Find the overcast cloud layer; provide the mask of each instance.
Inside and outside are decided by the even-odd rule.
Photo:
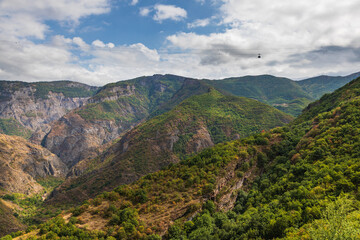
[[[169,4],[155,4],[145,8],[139,6],[137,12],[139,18],[147,18],[162,25],[165,21],[183,22],[188,29],[168,36],[160,49],[150,49],[139,40],[137,44],[119,45],[104,41],[101,37],[91,42],[86,42],[80,37],[67,38],[53,31],[47,22],[54,21],[74,32],[83,19],[94,15],[109,14],[115,6],[112,0],[58,0],[54,1],[42,0],[0,0],[0,79],[12,80],[35,81],[67,79],[98,85],[144,75],[151,75],[157,73],[169,73],[200,78],[221,78],[246,75],[270,74],[298,79],[322,74],[341,75],[359,71],[360,61],[360,2],[356,0],[337,1],[333,0],[304,0],[300,1],[288,0],[278,0],[270,2],[265,0],[217,0],[221,7],[216,15],[187,22],[189,9]],[[226,26],[224,31],[205,34],[196,33],[193,29],[211,25]],[[137,7],[139,1],[129,0],[129,5]],[[207,0],[191,0],[204,4]],[[260,52],[262,58],[256,58]]]

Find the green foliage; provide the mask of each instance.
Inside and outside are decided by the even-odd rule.
[[[264,167],[265,172],[254,181],[248,193],[240,192],[233,212],[227,212],[225,220],[230,223],[224,225],[213,225],[207,230],[208,238],[217,239],[271,239],[285,237],[287,233],[290,239],[359,239],[358,198],[357,189],[359,181],[357,172],[360,168],[359,161],[360,143],[360,98],[356,96],[360,94],[357,88],[359,80],[330,95],[324,97],[318,105],[313,105],[321,112],[310,122],[295,122],[291,126],[276,129],[271,133],[282,137],[280,141],[270,143],[270,151],[257,152],[257,167]],[[183,237],[189,238],[203,231],[202,226],[195,227],[189,232],[184,233]],[[341,198],[334,202],[343,192],[358,199],[350,201]],[[242,141],[255,144],[257,137],[251,137]],[[214,213],[211,217],[215,223],[220,221]],[[324,112],[332,103],[336,103],[329,112]],[[206,212],[199,215],[209,217]],[[305,114],[301,118],[310,116]]]
[[[60,217],[59,217],[52,219],[45,223],[40,225],[39,228],[39,235],[34,238],[37,239],[41,239],[45,236],[45,239],[59,239],[57,238],[66,239],[100,239],[106,237],[106,236],[103,232],[99,231],[88,231],[77,227],[72,223],[71,222],[65,223],[65,220]]]
[[[47,190],[50,191],[52,190],[61,184],[64,180],[60,178],[51,176],[49,176],[45,178],[41,178],[37,179],[37,182]]]
[[[19,122],[12,118],[7,119],[1,118],[0,119],[0,133],[2,133],[8,135],[12,135],[19,136],[23,137],[27,139],[31,136],[31,130],[28,129],[20,124]]]
[[[360,235],[360,219],[359,202],[349,199],[345,197],[339,197],[334,201],[329,203],[326,208],[323,212],[321,218],[311,223],[306,225],[299,230],[295,232],[288,233],[286,239],[290,240],[301,239],[310,239],[323,240],[330,239],[334,240],[351,239],[359,239]]]
[[[16,193],[14,194],[7,194],[2,196],[2,199],[8,200],[20,207],[18,209],[14,210],[13,214],[17,219],[20,222],[29,226],[38,224],[47,219],[58,215],[61,210],[56,208],[54,209],[48,206],[44,207],[42,196],[44,192],[30,196],[25,195]],[[53,188],[47,188],[47,191],[51,191]]]
[[[14,238],[10,235],[6,235],[6,236],[0,238],[0,240],[11,240]]]

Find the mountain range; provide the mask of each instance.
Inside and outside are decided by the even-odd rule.
[[[321,76],[298,81],[266,75],[241,77],[218,80],[194,79],[171,75],[157,75],[112,83],[99,88],[68,81],[33,83],[0,81],[0,160],[1,167],[0,192],[0,211],[3,215],[0,230],[2,235],[36,224],[25,232],[12,233],[12,238],[21,235],[28,237],[75,236],[80,239],[91,238],[157,239],[161,236],[167,239],[262,239],[307,237],[319,230],[320,223],[326,224],[322,211],[328,211],[333,204],[351,204],[352,208],[347,213],[351,222],[356,211],[357,159],[357,107],[359,79],[360,72],[344,77]],[[340,193],[347,194],[345,199]]]

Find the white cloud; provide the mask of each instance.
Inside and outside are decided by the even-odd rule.
[[[205,18],[207,19],[198,19],[191,23],[188,23],[188,28],[192,28],[203,27],[208,26],[210,23],[210,18]]]
[[[103,42],[99,40],[96,40],[92,42],[92,44],[93,46],[103,48],[107,46],[103,43]]]
[[[224,0],[221,7],[222,17],[222,23],[227,27],[225,31],[204,35],[193,33],[178,33],[167,38],[173,48],[177,48],[199,57],[198,64],[209,67],[206,75],[217,76],[210,67],[222,68],[223,75],[238,75],[267,73],[299,78],[325,73],[342,72],[346,69],[352,71],[359,71],[357,65],[360,61],[359,49],[360,45],[360,29],[357,24],[360,20],[358,12],[360,1],[350,0],[346,1],[324,0],[315,1],[309,0],[298,1],[278,0],[270,3],[264,0]],[[255,58],[259,52],[264,56],[261,60]],[[331,47],[340,47],[336,52],[330,51]]]
[[[1,15],[5,14],[8,15],[21,13],[27,15],[36,17],[38,19],[49,19],[63,21],[78,21],[82,17],[87,16],[93,14],[102,14],[108,12],[110,9],[109,0],[72,0],[74,1],[62,0],[51,1],[45,0],[36,0],[32,1],[24,0],[2,0],[0,3],[0,9]]]
[[[200,3],[201,5],[205,4],[205,0],[195,0],[195,1]]]
[[[100,40],[96,40],[92,42],[92,44],[94,47],[103,48],[107,48],[105,47],[109,48],[113,48],[116,46],[112,43],[111,42],[106,44]]]
[[[175,21],[179,21],[183,19],[187,18],[187,13],[185,9],[172,5],[166,5],[158,4],[154,6],[155,14],[153,17],[153,19],[160,22],[164,20],[170,19]]]
[[[152,10],[148,7],[143,7],[145,8],[141,8],[139,13],[140,13],[141,16],[148,16],[149,14]]]
[[[138,2],[138,0],[132,0],[130,4],[130,5],[134,5],[133,6],[137,4]]]
[[[76,44],[78,46],[83,50],[87,50],[89,49],[89,45],[82,39],[79,37],[74,37],[72,40],[74,44]]]
[[[72,0],[74,1],[62,0],[51,1],[45,0],[36,0],[32,1],[24,0],[2,0],[0,3],[0,36],[15,37],[34,37],[39,39],[43,39],[49,27],[43,23],[46,20],[54,20],[73,24],[77,24],[80,18],[95,14],[102,14],[110,11],[110,7],[109,0]]]

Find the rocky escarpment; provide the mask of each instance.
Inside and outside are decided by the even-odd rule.
[[[50,123],[60,118],[71,110],[82,106],[86,104],[89,97],[93,95],[97,89],[96,87],[92,87],[82,84],[68,81],[32,83],[0,81],[0,118],[5,119],[13,119],[34,133],[31,138],[33,142],[40,143],[45,134],[50,130]]]
[[[125,123],[122,125],[118,125],[113,121],[109,120],[89,122],[82,118],[79,114],[72,112],[61,118],[53,124],[50,132],[46,136],[43,141],[44,146],[60,157],[65,164],[70,167],[85,158],[91,157],[95,157],[99,147],[104,144],[116,138],[124,131],[132,127],[132,125]]]
[[[37,181],[39,179],[45,178],[50,176],[60,178],[64,178],[67,172],[67,167],[58,157],[43,147],[31,143],[21,137],[4,135],[5,134],[0,134],[0,187],[6,191],[15,193],[32,194],[41,192],[43,188]]]
[[[128,130],[132,128],[148,117],[150,113],[162,103],[170,99],[173,95],[182,85],[184,78],[170,75],[155,75],[151,77],[144,77],[132,80],[115,83],[104,86],[95,96],[88,100],[89,103],[85,106],[74,110],[51,124],[51,130],[45,137],[42,143],[43,145],[61,158],[69,167],[73,166],[81,160],[95,154],[99,147],[115,139]]]

